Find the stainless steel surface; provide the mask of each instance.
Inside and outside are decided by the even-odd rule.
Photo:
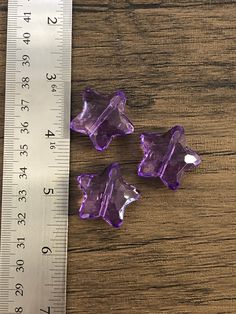
[[[66,313],[66,273],[67,251],[69,167],[70,139],[69,125],[70,117],[71,59],[72,0],[42,0],[38,1],[22,0],[9,0],[8,17],[7,63],[6,78],[5,128],[4,143],[4,161],[2,203],[1,236],[0,267],[0,313],[25,313],[29,314],[44,313]]]

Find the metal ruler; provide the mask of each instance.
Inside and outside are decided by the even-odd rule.
[[[66,275],[67,253],[69,167],[70,141],[69,123],[70,119],[71,57],[72,0],[9,0],[8,7],[8,29],[7,52],[4,152],[2,203],[0,267],[0,314],[12,313],[43,314],[66,313]]]

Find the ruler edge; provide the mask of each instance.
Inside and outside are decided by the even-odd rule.
[[[3,127],[4,129],[3,140],[3,144],[2,165],[2,189],[1,210],[1,221],[0,227],[1,225],[0,238],[0,253],[2,249],[1,245],[2,243],[1,238],[2,240],[2,224],[3,210],[2,212],[3,204],[4,184],[5,180],[8,181],[5,177],[6,171],[6,166],[8,163],[7,159],[6,154],[8,150],[6,146],[7,134],[6,124],[7,125],[8,125],[7,118],[7,110],[8,98],[7,98],[9,93],[8,90],[8,75],[9,75],[8,71],[10,67],[10,62],[9,53],[11,45],[10,41],[11,35],[10,37],[10,32],[8,32],[9,27],[14,19],[12,18],[13,14],[11,16],[9,6],[10,8],[9,2],[10,4],[11,0],[8,0],[7,9],[7,34],[6,39],[5,66],[5,72],[4,97],[5,98],[3,103],[4,105],[4,123]],[[12,6],[11,10],[14,8],[13,3],[12,4]],[[13,77],[16,77],[15,73]],[[12,1],[13,2],[16,0],[12,0]],[[16,53],[15,51],[15,55],[16,57]]]
[[[7,180],[6,176],[7,170],[7,166],[9,163],[6,155],[8,151],[6,144],[8,136],[7,135],[7,131],[6,124],[10,129],[11,127],[7,121],[7,110],[12,107],[8,105],[10,102],[8,99],[10,92],[8,89],[10,80],[9,81],[10,76],[9,69],[11,69],[11,64],[9,54],[10,56],[10,50],[13,44],[9,41],[12,35],[9,30],[11,25],[16,21],[13,17],[15,12],[14,9],[17,10],[17,7],[15,1],[17,0],[8,0],[7,7],[7,24],[6,22],[7,30],[6,38],[5,67],[5,93],[4,95],[5,99],[3,103],[4,105],[4,123],[3,144],[2,167],[2,184],[1,193],[2,191],[1,207],[0,242],[0,277],[2,281],[2,272],[7,270],[3,265],[2,248],[2,237],[3,233],[2,222],[4,218],[3,206],[4,198],[4,189],[8,181],[9,183],[9,177]],[[8,304],[5,299],[4,305],[6,306],[6,310],[10,310]],[[0,287],[6,283],[6,278],[2,283],[0,281]],[[9,290],[6,297],[9,301]],[[14,83],[16,80],[16,74],[14,71],[14,79],[15,77]],[[8,274],[10,273],[10,268],[7,266]],[[10,265],[10,256],[7,256],[9,263]],[[16,60],[16,53],[17,55],[16,49],[14,55]],[[3,309],[0,308],[1,313],[5,308]],[[14,62],[14,69],[16,65]],[[6,296],[4,294],[3,298]],[[13,82],[10,83],[13,85]]]
[[[69,32],[69,60],[68,58],[69,65],[69,69],[68,73],[69,75],[67,102],[64,99],[64,104],[65,106],[68,101],[68,114],[71,120],[71,102],[72,80],[72,54],[73,50],[72,47],[73,41],[72,43],[73,37],[72,38],[73,32],[73,0],[64,0],[67,5],[68,5],[69,13],[70,14],[66,15],[69,20],[67,31]],[[64,311],[66,314],[67,306],[67,289],[68,267],[68,250],[69,228],[69,198],[70,176],[70,147],[71,139],[70,124],[70,120],[67,129],[68,135],[69,149],[68,170],[69,168],[67,187],[68,194],[67,207],[67,220],[66,222],[67,234],[65,246],[65,283],[64,287],[65,291],[65,304]],[[64,41],[64,37],[65,29],[64,27],[63,34],[63,39]],[[65,57],[64,55],[65,53],[63,50],[63,61]],[[63,63],[65,70],[66,65]],[[65,112],[66,108],[64,108]],[[64,45],[63,48],[64,50]]]

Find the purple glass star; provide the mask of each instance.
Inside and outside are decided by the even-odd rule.
[[[139,193],[134,186],[130,185],[123,180],[121,173],[119,164],[113,163],[100,174],[83,174],[77,177],[77,180],[84,195],[84,199],[78,213],[82,219],[91,219],[102,218],[112,226],[117,228],[122,225],[124,217],[124,213],[126,206],[139,199]]]
[[[184,128],[180,126],[175,126],[166,133],[162,134],[156,133],[145,133],[141,135],[141,143],[144,154],[144,158],[139,166],[138,175],[144,177],[159,177],[166,186],[175,191],[179,186],[181,177],[184,172],[192,169],[198,166],[201,162],[200,158],[197,153],[187,147],[185,144]]]
[[[116,91],[113,95],[109,96],[102,95],[95,91],[87,87],[83,93],[83,110],[77,117],[72,120],[71,125],[71,129],[78,132],[88,135],[93,143],[93,144],[97,150],[102,151],[106,149],[109,145],[114,137],[130,134],[134,132],[134,128],[132,124],[129,120],[124,113],[126,101],[126,97],[123,91]]]

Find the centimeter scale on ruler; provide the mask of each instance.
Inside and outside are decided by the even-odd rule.
[[[5,122],[4,133],[4,154],[1,229],[0,274],[0,313],[25,313],[29,314],[44,313],[66,313],[66,274],[67,252],[68,206],[69,163],[70,141],[69,127],[70,117],[71,55],[72,0],[43,0],[39,1],[29,0],[9,0],[8,13],[6,84]]]

